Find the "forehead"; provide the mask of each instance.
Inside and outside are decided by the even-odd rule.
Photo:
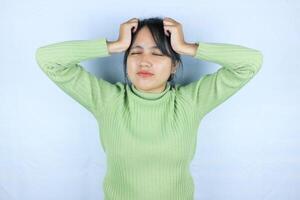
[[[136,37],[135,41],[132,46],[131,49],[137,49],[141,50],[146,49],[159,49],[152,36],[150,31],[148,27],[147,26],[142,28]]]

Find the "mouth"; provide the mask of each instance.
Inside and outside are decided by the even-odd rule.
[[[141,72],[136,74],[139,74],[137,75],[144,78],[153,76],[155,74],[147,73],[143,73]]]

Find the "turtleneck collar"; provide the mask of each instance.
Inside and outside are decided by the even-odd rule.
[[[130,86],[132,90],[134,93],[135,94],[140,97],[144,99],[146,99],[153,100],[158,99],[164,95],[168,90],[169,92],[170,87],[170,83],[168,81],[165,88],[161,93],[151,93],[139,91],[140,90],[136,89],[134,85],[132,83]]]

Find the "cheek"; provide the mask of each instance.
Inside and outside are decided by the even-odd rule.
[[[131,69],[133,65],[133,63],[132,59],[130,59],[128,58],[126,63],[127,67],[127,69],[128,73]]]
[[[170,76],[170,71],[169,67],[165,67],[160,73],[161,77],[162,77],[166,78]]]
[[[171,62],[168,60],[162,59],[158,59],[158,58],[152,60],[152,69],[155,73],[156,75],[164,77],[167,76],[167,77],[170,75],[171,71]],[[138,61],[139,60],[128,57],[127,60],[127,71],[129,76],[134,76],[137,71],[138,71],[140,67],[139,66]]]
[[[127,59],[127,67],[129,71],[129,69],[133,70],[133,69],[138,67],[138,61],[137,63],[136,59]]]
[[[171,72],[171,64],[167,62],[163,63],[159,63],[161,64],[157,65],[156,71],[162,76],[169,76]]]
[[[136,65],[133,64],[129,62],[127,62],[127,73],[129,77],[134,78],[135,75],[138,70],[136,66]]]

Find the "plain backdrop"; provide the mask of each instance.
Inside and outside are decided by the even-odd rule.
[[[220,1],[215,0],[183,1],[158,0],[146,1],[105,1],[87,0],[78,2],[69,0],[32,1],[1,0],[0,17],[0,56],[1,60],[0,87],[0,200],[98,200],[104,198],[102,183],[106,170],[106,157],[101,145],[99,136],[101,130],[92,114],[57,87],[41,70],[36,63],[35,54],[38,47],[52,43],[70,40],[86,40],[106,37],[110,41],[118,39],[120,24],[134,17],[142,18],[153,17],[171,17],[182,24],[186,42],[215,42],[237,44],[260,50],[264,57],[263,65],[259,73],[241,90],[206,116],[199,126],[196,153],[190,168],[195,184],[195,200],[300,200],[300,113],[300,81],[299,77],[300,69],[300,2],[295,0],[240,1],[236,0]],[[124,82],[123,71],[123,53],[118,53],[108,57],[84,61],[82,65],[95,75],[113,83],[120,81]],[[182,56],[184,70],[177,71],[177,82],[185,84],[195,81],[205,74],[215,72],[220,66],[216,64],[195,59],[188,56]]]

